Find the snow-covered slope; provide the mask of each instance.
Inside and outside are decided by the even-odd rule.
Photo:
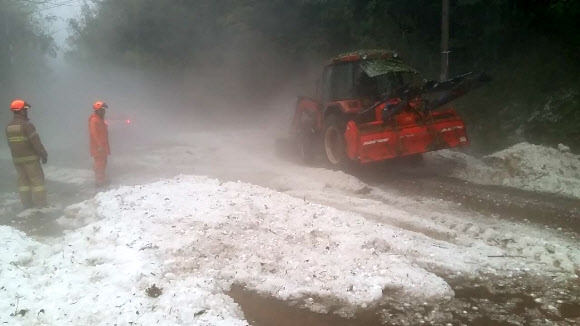
[[[389,214],[383,223],[360,215],[317,204],[261,187],[240,182],[223,182],[203,177],[181,176],[177,178],[140,186],[124,187],[99,194],[93,199],[68,207],[59,222],[65,226],[80,227],[47,244],[42,244],[8,227],[0,227],[0,236],[3,246],[0,250],[1,275],[0,310],[19,312],[24,309],[23,316],[0,316],[2,322],[17,325],[55,325],[126,324],[130,323],[176,325],[245,325],[244,317],[235,303],[224,294],[234,283],[283,299],[301,300],[316,311],[325,311],[338,302],[345,306],[343,313],[371,305],[382,299],[394,298],[399,302],[424,302],[449,299],[454,293],[441,275],[499,275],[505,277],[524,277],[528,274],[571,277],[580,261],[577,245],[549,231],[520,227],[521,233],[510,233],[507,223],[485,230],[485,226],[469,224],[464,231],[465,235],[443,239],[392,225],[397,214],[415,224],[418,231],[444,232],[447,222],[454,224],[451,217],[427,211],[419,215],[389,206],[376,208]],[[516,249],[522,259],[489,259],[508,254]],[[160,296],[151,298],[146,291],[154,285],[163,289]],[[546,255],[559,260],[558,268],[543,261]],[[363,206],[363,199],[349,204]],[[470,220],[465,215],[456,220]],[[520,242],[525,248],[514,248]],[[499,236],[509,239],[503,243]]]
[[[480,159],[458,152],[447,150],[440,151],[428,154],[428,164],[439,167],[440,171],[445,171],[455,177],[479,184],[507,186],[527,190],[554,193],[572,197],[580,198],[580,156],[567,151],[565,146],[556,149],[525,143],[519,143],[505,150],[485,156]]]

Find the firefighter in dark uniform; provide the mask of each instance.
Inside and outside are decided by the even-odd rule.
[[[28,110],[31,106],[20,98],[11,102],[10,109],[14,114],[14,118],[6,128],[6,134],[13,160],[18,176],[18,186],[21,202],[24,209],[35,208],[42,208],[47,206],[47,197],[44,173],[40,161],[45,165],[47,161],[47,153],[34,126],[28,119]]]

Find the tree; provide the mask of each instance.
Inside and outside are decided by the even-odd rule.
[[[41,16],[40,6],[49,2],[43,1],[30,1],[0,0],[0,87],[5,95],[12,95],[17,89],[19,84],[28,82],[32,79],[26,79],[45,68],[43,59],[45,55],[56,55],[56,47],[46,28],[46,17]]]

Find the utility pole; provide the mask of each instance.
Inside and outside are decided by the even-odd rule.
[[[441,70],[440,81],[448,80],[449,58],[449,12],[450,0],[442,0],[442,8],[441,39]]]

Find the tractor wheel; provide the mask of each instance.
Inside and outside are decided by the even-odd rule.
[[[344,136],[346,128],[345,121],[336,115],[331,115],[325,120],[324,144],[327,160],[334,166],[344,166],[349,161],[346,152],[346,142]]]
[[[301,163],[307,164],[311,164],[314,160],[314,140],[312,135],[302,134],[297,137],[297,145],[296,143],[297,151],[298,158]]]

